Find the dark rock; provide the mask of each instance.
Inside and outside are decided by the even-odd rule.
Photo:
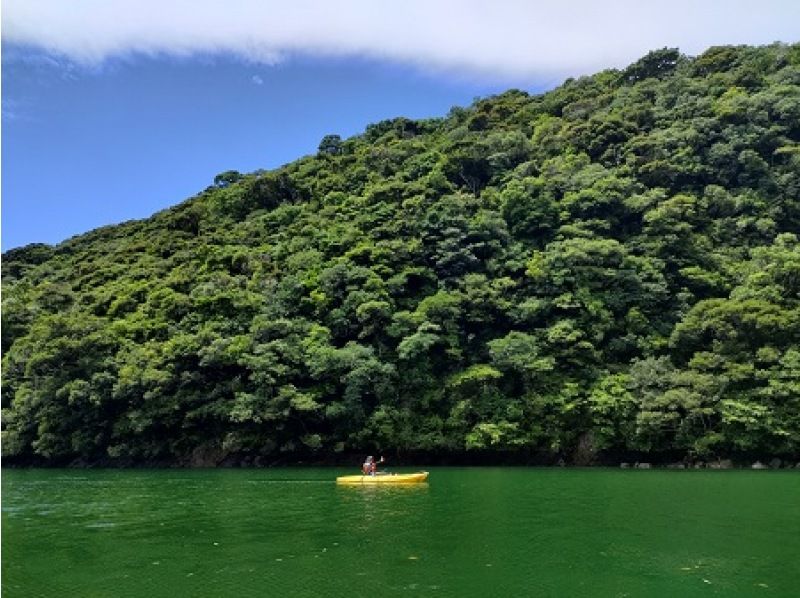
[[[189,463],[190,467],[214,467],[218,465],[225,455],[219,446],[211,443],[203,444],[195,448],[192,452]]]
[[[733,469],[733,462],[729,459],[722,459],[714,462],[711,462],[708,464],[708,468],[713,469]]]

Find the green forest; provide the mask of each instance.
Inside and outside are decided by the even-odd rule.
[[[346,139],[332,133],[320,140],[318,152],[271,171],[221,173],[199,194],[148,219],[101,228],[56,245],[32,244],[2,254],[2,449],[6,465],[205,465],[351,461],[354,455],[385,453],[393,461],[603,463],[636,458],[657,461],[800,457],[800,44],[761,47],[716,46],[693,58],[664,47],[625,67],[571,80],[539,96],[514,89],[430,120],[392,119],[367,126],[363,134]]]

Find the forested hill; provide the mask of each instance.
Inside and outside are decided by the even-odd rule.
[[[668,49],[652,52],[627,68],[572,80],[541,96],[513,90],[428,121],[398,118],[371,125],[356,138],[324,137],[317,152],[271,172],[223,173],[203,193],[146,220],[98,229],[55,246],[29,245],[3,254],[3,448],[6,463],[206,464],[334,459],[356,453],[384,451],[404,458],[521,459],[583,463],[632,455],[652,460],[788,457],[800,452],[800,44],[763,47],[715,47],[693,59]]]

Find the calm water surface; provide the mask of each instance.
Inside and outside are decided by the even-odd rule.
[[[118,597],[243,596],[322,596],[800,596],[800,473],[735,471],[642,471],[503,468],[432,468],[428,484],[412,487],[337,487],[332,480],[346,471],[328,468],[268,470],[3,470],[2,475],[2,594],[5,598],[44,596]]]

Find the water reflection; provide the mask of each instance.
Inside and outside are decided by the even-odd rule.
[[[336,484],[337,490],[344,491],[381,494],[386,493],[390,494],[394,492],[404,493],[423,492],[427,492],[429,488],[429,482],[421,482],[412,484]]]

